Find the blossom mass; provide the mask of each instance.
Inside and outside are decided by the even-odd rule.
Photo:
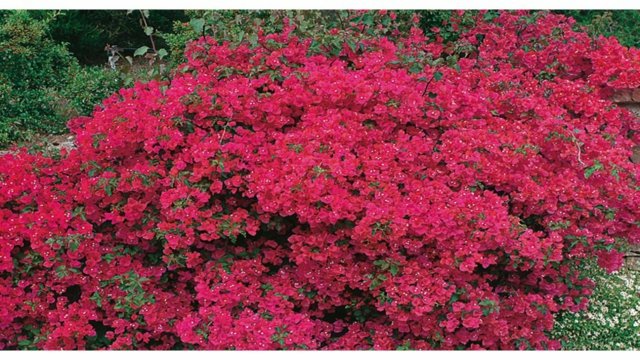
[[[555,312],[583,310],[594,285],[581,274],[580,267],[592,258],[611,272],[621,267],[621,245],[640,241],[638,165],[630,162],[631,148],[640,141],[638,119],[609,100],[613,91],[640,86],[640,51],[621,46],[615,39],[594,39],[572,28],[572,20],[558,15],[531,16],[520,12],[504,12],[494,19],[476,18],[472,27],[461,24],[456,42],[445,42],[440,34],[428,39],[417,27],[404,35],[362,39],[333,52],[315,48],[312,40],[292,36],[292,28],[235,46],[204,37],[188,46],[185,62],[169,82],[151,82],[118,91],[90,116],[69,121],[78,148],[53,157],[21,151],[0,158],[0,348],[11,349],[26,344],[45,349],[109,348],[114,349],[557,349],[561,343],[548,337]]]

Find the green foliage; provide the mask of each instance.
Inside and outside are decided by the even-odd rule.
[[[60,14],[56,12],[48,12],[49,16],[37,19],[32,12],[22,11],[5,11],[0,14],[0,148],[7,146],[12,142],[30,140],[34,134],[58,134],[66,132],[66,122],[69,118],[80,115],[88,115],[101,100],[123,85],[118,76],[106,69],[95,67],[81,67],[64,44],[54,42],[49,35],[49,26]]]
[[[446,41],[454,41],[458,39],[459,30],[457,30],[450,24],[450,20],[454,12],[450,10],[421,10],[416,12],[420,15],[419,27],[428,35],[432,36],[436,33],[432,30],[438,27],[438,33]],[[478,12],[474,10],[467,10],[462,16],[461,24],[466,26],[473,25],[471,21],[474,15]],[[405,10],[400,12],[401,16],[406,13],[406,17],[412,15],[415,11]],[[493,15],[496,11],[489,12]]]
[[[68,99],[70,111],[74,111],[68,117],[90,114],[96,106],[100,104],[102,100],[114,93],[123,86],[124,82],[119,73],[106,68],[95,66],[89,66],[85,67],[77,66],[73,66],[70,73],[67,85],[61,92],[64,98]]]
[[[183,54],[184,49],[187,43],[197,38],[198,34],[189,23],[175,22],[173,26],[173,31],[169,33],[163,33],[161,36],[165,41],[169,49],[169,58],[170,66],[174,67],[181,63],[184,59]],[[193,19],[196,20],[205,21],[201,19]]]
[[[117,45],[121,47],[136,48],[143,45],[148,45],[149,39],[140,23],[140,15],[138,11],[129,12],[125,10],[63,10],[50,25],[51,36],[55,41],[67,43],[70,51],[84,64],[106,64],[107,56],[104,50],[106,44]],[[187,20],[184,10],[150,10],[148,14],[148,23],[156,32],[166,32],[171,31],[174,21]],[[33,11],[35,17],[46,17],[51,11]],[[162,42],[159,47],[166,46]]]
[[[63,116],[55,111],[57,97],[67,80],[67,76],[75,60],[63,45],[51,41],[47,35],[48,24],[50,20],[34,20],[27,11],[4,12],[0,21],[0,84],[0,143],[1,147],[14,140],[24,140],[34,133],[61,133],[65,129]]]
[[[597,283],[587,311],[575,313],[565,312],[556,316],[556,324],[552,333],[554,337],[562,341],[564,350],[640,350],[640,275],[639,271],[626,270],[610,275],[594,266],[590,277]]]
[[[134,311],[134,310],[145,304],[155,302],[153,295],[147,295],[143,288],[142,284],[150,279],[141,277],[136,273],[132,271],[130,271],[123,275],[118,275],[113,278],[119,285],[120,289],[125,292],[125,297],[116,299],[116,304],[114,308],[117,310],[124,310],[128,318]]]
[[[601,35],[608,37],[615,36],[623,45],[636,47],[640,46],[640,34],[637,29],[640,28],[640,11],[636,10],[617,10],[613,11],[609,10],[566,10],[557,12],[573,17],[579,25],[585,26],[587,31],[594,37]]]
[[[596,159],[593,165],[585,169],[584,175],[586,179],[590,178],[596,171],[603,169],[603,165]]]

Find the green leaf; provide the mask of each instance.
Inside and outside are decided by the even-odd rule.
[[[260,285],[262,290],[263,290],[263,295],[274,289],[272,285],[268,283]]]
[[[398,266],[395,264],[391,264],[389,269],[392,276],[396,276],[398,274],[399,270]]]
[[[357,46],[353,39],[349,39],[346,41],[348,45],[353,52],[356,52],[357,50]]]
[[[149,49],[150,48],[146,46],[142,46],[135,50],[134,55],[135,56],[141,56],[145,54],[146,54]]]
[[[483,20],[489,22],[493,20],[499,16],[495,10],[491,10],[487,12],[486,12],[483,17]]]
[[[150,26],[148,26],[144,28],[144,31],[147,36],[149,36],[153,34],[154,30],[154,28]]]
[[[254,48],[258,46],[258,38],[257,34],[253,33],[249,36],[249,38],[248,40],[252,48]],[[310,50],[313,46],[313,42],[310,48]]]
[[[611,171],[611,175],[616,178],[617,182],[618,181],[620,180],[619,171],[617,167],[614,167]]]
[[[363,16],[362,21],[363,24],[369,26],[373,26],[374,22],[374,15],[372,12],[368,12]]]
[[[22,340],[18,342],[18,345],[21,346],[27,346],[31,345],[31,341],[27,339],[28,340]]]
[[[69,272],[65,265],[61,265],[56,268],[55,271],[58,278],[62,278],[66,277],[69,273]]]
[[[497,305],[493,300],[488,299],[484,299],[479,302],[479,304],[482,308],[482,310],[483,316],[487,316],[492,313],[498,310]]]
[[[603,165],[597,160],[594,160],[594,165],[591,166],[585,169],[584,175],[585,179],[589,179],[596,171],[603,169]]]
[[[267,311],[261,314],[261,318],[268,320],[273,320],[273,318],[274,318],[272,314]]]
[[[94,301],[98,307],[102,307],[102,299],[99,293],[98,292],[94,292],[90,298],[90,300]]]
[[[379,302],[379,304],[383,305],[388,303],[389,304],[393,303],[393,299],[389,297],[385,291],[381,291],[377,298],[378,298]]]
[[[79,247],[80,244],[78,240],[74,241],[71,241],[69,244],[69,249],[73,252],[77,251]]]
[[[190,24],[196,33],[200,34],[203,32],[204,28],[205,20],[201,18],[195,18],[190,21]]]
[[[436,81],[438,81],[442,79],[443,75],[441,72],[437,71],[438,72],[435,72],[433,76]]]
[[[377,260],[373,262],[374,265],[379,267],[383,270],[385,270],[387,269],[389,264],[384,260]]]
[[[409,72],[414,74],[419,73],[423,71],[423,66],[418,63],[413,63],[410,68],[409,71]]]
[[[168,52],[164,49],[159,49],[157,54],[158,54],[159,59],[162,59],[168,55]]]
[[[75,208],[74,209],[72,213],[72,217],[80,217],[84,220],[86,220],[84,208],[84,206],[79,206]]]
[[[372,290],[376,288],[382,284],[383,282],[387,280],[387,278],[384,274],[380,274],[373,278],[369,287],[371,291]]]

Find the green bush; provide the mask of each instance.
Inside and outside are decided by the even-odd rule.
[[[65,87],[61,90],[61,94],[68,102],[70,113],[68,117],[90,114],[96,106],[100,104],[102,100],[108,97],[119,89],[123,87],[124,83],[123,79],[120,73],[104,67],[92,66],[85,67],[75,66],[71,70],[69,80]]]
[[[0,20],[0,81],[2,85],[0,95],[0,147],[14,140],[24,140],[34,133],[59,133],[64,131],[64,120],[54,111],[56,94],[66,84],[68,73],[75,60],[62,44],[56,44],[47,37],[48,20],[34,20],[27,11],[5,12]]]
[[[640,11],[636,10],[617,10],[613,11],[591,10],[566,10],[557,12],[573,17],[579,25],[585,26],[587,31],[593,36],[597,36],[602,35],[607,37],[614,36],[625,46],[640,47],[640,32],[637,31],[640,27]]]
[[[554,337],[562,341],[564,349],[571,350],[640,350],[640,275],[639,271],[626,270],[610,275],[594,268],[590,277],[598,284],[590,301],[589,310],[577,313],[566,312],[556,316],[556,324],[553,331]]]
[[[118,75],[102,68],[82,68],[67,49],[65,44],[57,43],[49,37],[49,25],[58,13],[49,11],[50,17],[36,19],[30,11],[5,11],[0,13],[0,148],[8,146],[12,142],[30,140],[35,134],[58,134],[66,132],[66,122],[70,117],[89,114],[96,104],[121,86]]]

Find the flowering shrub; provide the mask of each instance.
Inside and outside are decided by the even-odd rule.
[[[629,161],[632,145],[639,141],[635,117],[606,100],[612,90],[640,85],[639,51],[624,48],[614,40],[592,41],[586,34],[571,31],[572,21],[562,16],[504,12],[494,19],[481,12],[472,22],[452,20],[460,35],[454,42],[425,38],[419,30],[343,43],[339,53],[292,35],[290,26],[281,33],[260,36],[254,47],[245,42],[234,48],[206,37],[191,44],[186,52],[188,60],[169,83],[152,82],[119,91],[89,118],[76,118],[68,124],[77,137],[77,149],[52,157],[22,152],[3,156],[0,170],[0,348],[87,349],[493,349],[558,348],[561,343],[548,337],[558,311],[584,309],[594,284],[580,270],[580,264],[595,258],[609,272],[622,265],[618,246],[639,240],[638,166]]]

